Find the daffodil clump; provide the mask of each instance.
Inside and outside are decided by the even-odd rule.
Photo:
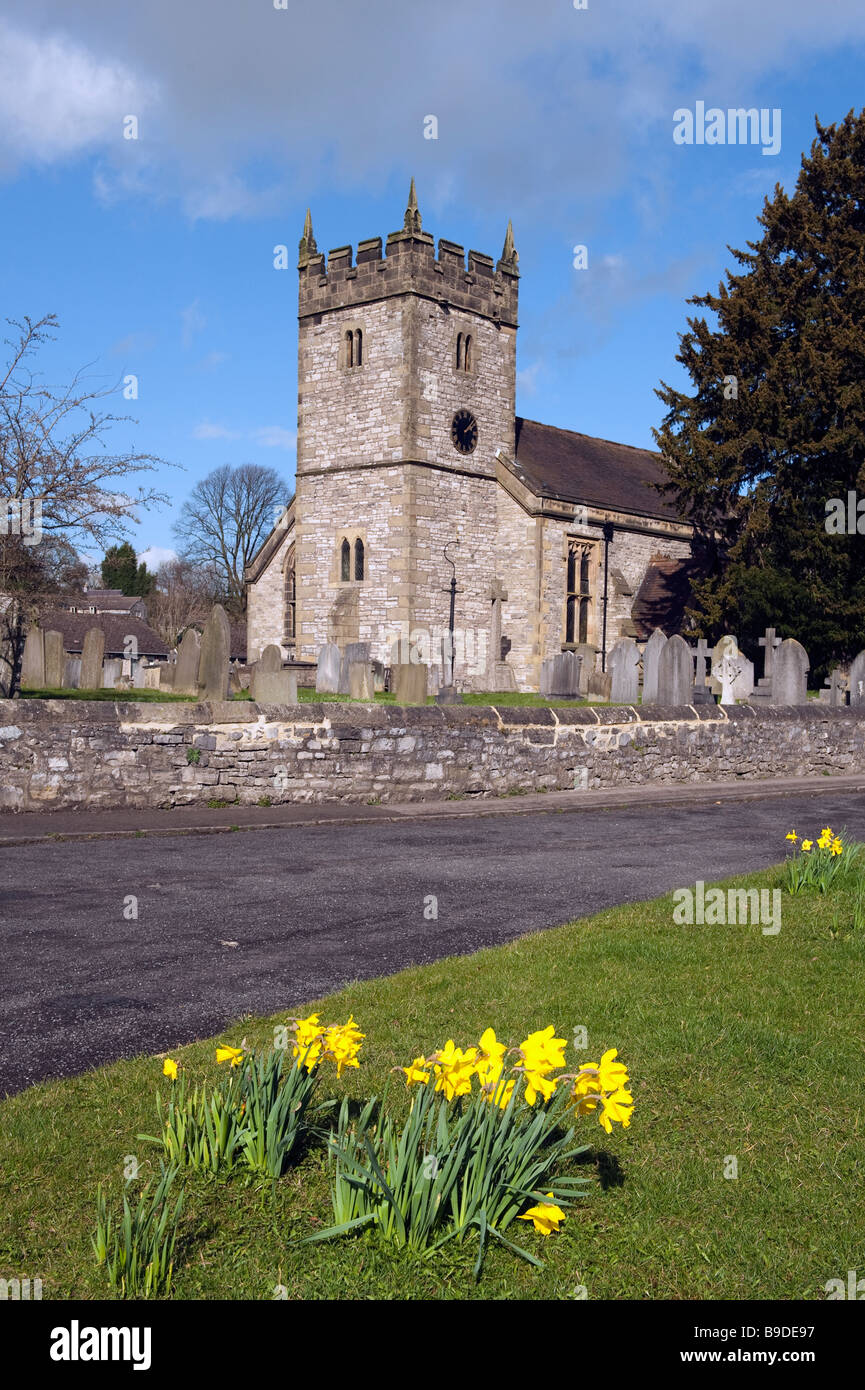
[[[800,838],[795,829],[791,829],[784,838],[792,844],[793,852],[786,862],[787,889],[793,895],[807,888],[815,887],[824,894],[831,888],[839,876],[849,873],[859,858],[863,847],[859,844],[846,842],[844,830],[838,836],[829,825],[821,829],[819,837],[809,838]]]
[[[408,1118],[401,1125],[373,1098],[354,1123],[344,1100],[336,1135],[330,1139],[335,1225],[309,1240],[325,1239],[367,1226],[375,1226],[388,1238],[427,1254],[476,1230],[480,1244],[474,1274],[479,1275],[490,1236],[536,1265],[541,1261],[504,1235],[515,1218],[525,1220],[544,1236],[557,1232],[566,1217],[565,1208],[584,1195],[591,1178],[561,1173],[565,1164],[587,1151],[587,1145],[573,1147],[576,1119],[594,1112],[608,1135],[616,1122],[628,1127],[633,1109],[628,1073],[612,1048],[598,1061],[567,1071],[566,1044],[551,1025],[510,1048],[488,1027],[475,1046],[462,1049],[450,1038],[443,1047],[398,1069],[413,1097]]]
[[[311,1115],[321,1116],[337,1103],[330,1099],[310,1109],[325,1063],[334,1063],[338,1079],[346,1069],[359,1067],[358,1053],[364,1037],[351,1016],[346,1024],[320,1024],[317,1014],[305,1019],[295,1019],[279,1031],[285,1035],[285,1044],[260,1051],[220,1044],[215,1053],[217,1065],[227,1065],[225,1074],[210,1086],[204,1082],[190,1087],[173,1058],[163,1059],[163,1074],[172,1084],[166,1101],[157,1093],[160,1135],[138,1138],[161,1145],[170,1164],[214,1173],[242,1166],[261,1176],[279,1177],[296,1155],[306,1134],[318,1130]]]

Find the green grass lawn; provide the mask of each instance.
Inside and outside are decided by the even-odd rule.
[[[197,696],[173,694],[169,689],[163,690],[137,689],[124,692],[106,689],[94,690],[46,689],[22,689],[22,698],[113,701],[120,702],[196,702]],[[503,707],[518,706],[552,707],[584,705],[589,702],[544,697],[530,692],[470,692],[463,696],[463,704],[487,706],[492,705]],[[298,702],[326,702],[355,703],[349,695],[323,692],[317,692],[313,687],[298,687]],[[396,704],[395,695],[381,691],[374,696],[375,703]],[[247,690],[231,696],[233,700],[248,701],[252,698]],[[435,704],[435,696],[428,696],[425,703]]]
[[[588,1028],[589,1052],[568,1051],[568,1062],[595,1060],[605,1047],[616,1046],[631,1072],[635,1109],[631,1127],[606,1136],[592,1116],[579,1121],[580,1136],[593,1146],[591,1196],[571,1212],[560,1235],[543,1238],[526,1225],[518,1240],[546,1261],[539,1271],[494,1245],[478,1286],[472,1282],[475,1241],[450,1246],[428,1261],[390,1249],[375,1233],[297,1248],[292,1242],[332,1223],[323,1151],[313,1148],[276,1186],[190,1176],[173,1298],[266,1299],[282,1283],[291,1298],[569,1298],[581,1283],[591,1299],[823,1299],[825,1281],[865,1267],[865,1101],[864,934],[852,925],[854,892],[839,889],[828,898],[784,895],[781,934],[765,937],[758,926],[674,926],[671,898],[620,908],[498,948],[350,986],[314,1006],[328,1022],[353,1014],[366,1034],[361,1068],[324,1090],[361,1097],[381,1090],[390,1069],[453,1038],[466,1047],[489,1025],[512,1043],[552,1021],[567,1039],[580,1024]],[[162,1082],[160,1061],[141,1057],[63,1082],[40,1085],[0,1104],[0,1277],[41,1277],[44,1298],[102,1298],[109,1294],[89,1248],[97,1181],[118,1201],[125,1155],[137,1154],[147,1173],[156,1153],[134,1137],[155,1128],[153,1093]],[[211,1041],[172,1051],[189,1072],[216,1073]],[[273,1021],[246,1019],[225,1030],[222,1042],[269,1041]],[[780,883],[778,870],[733,882],[765,886]],[[728,1155],[738,1160],[738,1179],[723,1177]],[[405,1105],[401,1083],[390,1094]]]

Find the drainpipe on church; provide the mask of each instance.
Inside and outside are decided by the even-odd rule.
[[[602,651],[602,673],[606,668],[607,626],[609,547],[613,538],[614,530],[613,522],[605,521],[602,526],[602,532],[604,543],[604,581],[603,604]]]

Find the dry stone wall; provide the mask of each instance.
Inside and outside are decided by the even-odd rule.
[[[865,770],[865,708],[798,708],[706,707],[582,708],[407,707],[324,703],[264,707],[238,702],[173,705],[17,700],[0,702],[0,808],[19,811],[72,808],[171,807],[217,800],[252,804],[268,796],[272,802],[407,801],[575,789],[721,779],[736,780],[780,775],[837,774]]]

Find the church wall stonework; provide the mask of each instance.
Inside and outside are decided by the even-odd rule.
[[[576,803],[584,789],[626,786],[827,774],[865,773],[865,708],[712,706],[594,708],[456,707],[306,703],[295,706],[259,706],[241,701],[181,705],[47,701],[0,701],[0,808],[13,811],[201,805],[212,799],[251,805],[268,796],[273,803],[415,801],[501,796],[511,792],[572,791]],[[189,750],[198,750],[198,762],[189,763]]]
[[[265,646],[282,644],[285,627],[285,581],[284,566],[287,553],[294,540],[293,527],[277,549],[273,558],[257,582],[248,585],[247,622],[247,660],[251,663],[258,659]]]

